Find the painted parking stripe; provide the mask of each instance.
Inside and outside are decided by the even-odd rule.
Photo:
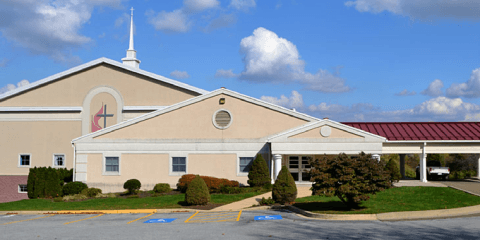
[[[99,215],[87,218],[78,220],[65,223],[63,224],[65,225],[78,222],[86,220],[91,219],[102,216],[103,214],[104,216],[103,212],[102,214],[99,214]]]
[[[128,224],[132,223],[145,218],[150,216],[154,214],[155,213],[151,213],[147,215],[139,218],[131,221],[126,224]]]
[[[185,223],[189,222],[189,220],[190,220],[198,214],[199,212],[198,211],[196,212],[185,221]]]
[[[53,216],[53,214],[51,215],[49,215],[41,217],[30,219],[23,220],[11,222],[1,224],[3,225],[6,225],[16,223],[28,221],[34,220],[41,219]]]
[[[217,222],[238,221],[239,221],[242,211],[236,211],[234,212],[215,212],[213,213],[209,212],[201,213],[197,212],[190,217],[190,218],[185,221],[187,223],[198,223]]]

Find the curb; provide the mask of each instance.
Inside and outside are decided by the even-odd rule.
[[[455,187],[451,186],[447,186],[449,187],[457,190],[462,191],[469,194],[473,195],[478,196],[480,197],[480,194],[475,193],[465,190]]]

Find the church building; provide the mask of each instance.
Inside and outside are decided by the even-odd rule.
[[[321,119],[273,104],[224,88],[208,91],[140,69],[133,41],[133,32],[131,26],[129,46],[126,57],[119,62],[106,58],[100,58],[0,95],[0,202],[14,201],[27,198],[26,187],[29,169],[36,166],[74,169],[74,181],[83,181],[90,187],[96,187],[108,192],[123,191],[123,182],[134,177],[142,182],[142,189],[152,189],[156,183],[169,183],[173,188],[183,174],[197,174],[236,180],[246,185],[249,166],[257,154],[262,154],[270,169],[272,179],[275,179],[282,165],[286,165],[298,184],[308,184],[309,180],[305,172],[309,169],[308,158],[326,154],[337,154],[342,152],[354,155],[362,151],[375,155],[399,153],[404,165],[404,154],[421,154],[421,181],[426,181],[426,153],[480,153],[480,124],[471,122],[447,123],[341,123],[326,119]]]

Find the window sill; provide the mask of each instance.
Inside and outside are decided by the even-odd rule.
[[[105,172],[101,175],[106,176],[120,176],[120,173],[118,172]]]

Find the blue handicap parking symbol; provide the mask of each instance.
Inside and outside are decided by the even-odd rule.
[[[145,223],[169,223],[174,221],[175,220],[177,219],[175,218],[162,218],[160,219],[151,219],[144,222]]]
[[[255,215],[254,220],[279,220],[283,219],[281,215],[268,215],[266,216],[256,216]]]

